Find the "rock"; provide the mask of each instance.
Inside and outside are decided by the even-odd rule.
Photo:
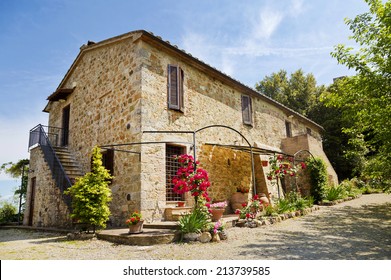
[[[220,239],[219,234],[213,234],[212,241],[213,242],[220,242]]]
[[[199,241],[203,243],[207,243],[211,241],[212,239],[212,237],[210,233],[208,232],[204,232],[200,235],[199,240]]]
[[[270,225],[271,224],[269,220],[264,220],[263,222],[262,220],[262,225]]]
[[[224,231],[220,231],[219,234],[218,232],[220,240],[227,240],[228,239],[228,235],[227,235],[226,231],[222,230]]]

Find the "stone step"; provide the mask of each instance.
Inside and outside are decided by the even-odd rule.
[[[96,234],[99,239],[100,239],[116,243],[130,245],[144,246],[148,246],[160,244],[168,244],[179,240],[180,236],[180,232],[178,231],[167,229],[158,229],[144,228],[142,233],[134,234],[129,234],[127,228],[123,228],[121,229],[113,229],[103,230]]]

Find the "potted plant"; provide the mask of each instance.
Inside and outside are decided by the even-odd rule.
[[[258,195],[254,195],[252,199],[247,203],[243,204],[241,209],[236,209],[235,214],[239,214],[239,221],[240,219],[243,221],[237,223],[238,226],[256,227],[257,226],[255,222],[253,221],[258,213],[258,212],[262,211],[263,207],[268,205],[268,203],[264,202]]]
[[[243,204],[246,203],[247,203],[248,199],[249,187],[240,185],[240,186],[237,187],[237,192],[232,195],[230,200],[232,209],[235,211],[237,209],[241,209]]]
[[[129,230],[129,234],[141,233],[143,230],[143,225],[144,221],[142,219],[142,215],[138,211],[134,211],[126,221],[127,226],[128,224]]]
[[[210,226],[209,231],[212,236],[218,235],[220,240],[226,240],[227,238],[227,233],[226,233],[224,224],[223,224],[220,220],[215,223],[210,224]]]
[[[185,215],[181,217],[178,223],[180,231],[181,231],[182,235],[182,240],[187,241],[196,241],[200,235],[202,231],[202,230],[206,228],[208,224],[208,213],[199,208],[195,208],[190,214]]]
[[[211,215],[212,222],[216,222],[220,220],[223,215],[224,212],[226,207],[227,207],[227,202],[225,201],[221,202],[218,202],[206,205],[208,208]]]

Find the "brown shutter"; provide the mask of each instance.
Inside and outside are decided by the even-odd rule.
[[[246,95],[242,95],[242,111],[243,123],[245,124],[252,125],[252,112],[251,105],[252,105],[250,97]]]
[[[168,65],[168,105],[169,109],[182,110],[183,106],[183,75],[184,77],[183,70],[178,66]]]

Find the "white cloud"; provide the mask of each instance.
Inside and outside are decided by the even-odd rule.
[[[257,39],[255,40],[269,39],[273,34],[282,21],[284,16],[282,12],[275,10],[270,7],[265,7],[260,10],[257,18],[252,24],[252,35],[251,37]]]
[[[291,6],[289,10],[288,11],[291,16],[298,16],[304,12],[303,0],[292,0],[291,2]]]

